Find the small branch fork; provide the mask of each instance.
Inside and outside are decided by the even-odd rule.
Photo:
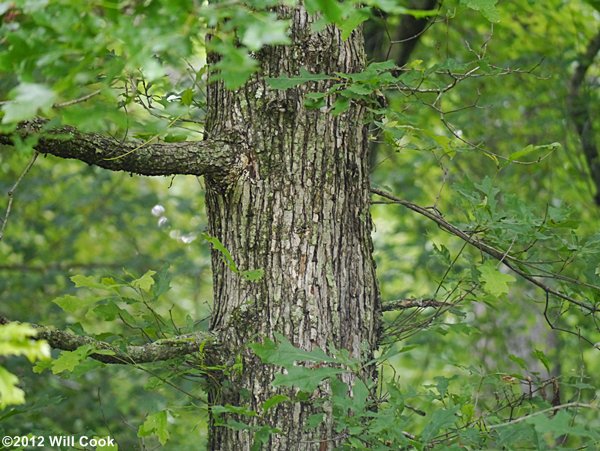
[[[83,336],[41,325],[31,324],[37,331],[36,338],[46,340],[52,348],[68,351],[72,351],[84,345],[89,345],[101,353],[92,353],[90,357],[101,362],[109,364],[130,364],[134,365],[168,360],[200,352],[208,352],[216,350],[216,339],[211,333],[196,333],[158,340],[144,345],[136,346],[128,346],[124,349],[112,345],[88,336]],[[0,326],[12,322],[4,316],[0,316]]]

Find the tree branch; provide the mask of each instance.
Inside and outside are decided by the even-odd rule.
[[[9,190],[7,194],[8,198],[7,206],[5,214],[3,219],[0,219],[1,223],[0,228],[0,241],[3,239],[5,230],[10,216],[12,206],[14,199],[14,195],[15,191],[26,174],[30,171],[34,164],[39,154],[35,151],[30,160],[13,185]]]
[[[410,298],[406,299],[394,300],[391,301],[383,302],[380,309],[384,312],[399,310],[403,310],[413,308],[433,308],[452,307],[454,304],[449,303],[435,300],[436,299],[421,299]]]
[[[591,409],[598,410],[598,406],[591,404],[576,402],[571,402],[564,404],[555,406],[526,415],[504,423],[495,424],[491,425],[485,425],[489,429],[495,429],[504,427],[508,426],[525,421],[533,417],[549,413],[554,413],[559,410],[571,408],[587,408]]]
[[[95,133],[82,133],[70,125],[50,130],[47,129],[48,120],[38,119],[18,124],[17,133],[23,138],[37,133],[41,134],[35,148],[39,153],[55,155],[62,158],[75,159],[113,171],[126,171],[132,173],[151,176],[183,174],[212,176],[216,178],[224,177],[231,169],[237,147],[234,139],[194,141],[171,143],[158,143],[151,140],[144,142],[121,142],[116,139]],[[10,135],[0,135],[0,144],[13,145]]]
[[[216,341],[211,333],[200,333],[188,334],[160,340],[139,346],[128,346],[123,349],[87,336],[80,336],[73,333],[35,324],[30,325],[37,329],[36,338],[46,340],[52,348],[68,351],[72,351],[84,345],[91,345],[96,351],[109,351],[111,355],[92,353],[89,357],[107,364],[139,364],[163,361],[199,352],[201,350],[214,349]],[[12,322],[4,316],[0,316],[0,325]]]
[[[590,110],[588,98],[581,88],[585,81],[586,74],[593,62],[600,49],[600,31],[589,43],[587,49],[578,59],[577,66],[570,82],[569,91],[569,95],[567,101],[569,114],[580,138],[583,151],[590,173],[592,179],[596,189],[595,202],[600,207],[600,157],[595,140],[593,122],[593,118]]]
[[[540,288],[546,293],[557,297],[575,305],[590,313],[595,314],[600,312],[598,307],[590,303],[583,302],[550,287],[537,279],[535,275],[532,275],[519,268],[519,262],[506,251],[499,250],[465,232],[447,221],[435,210],[425,208],[405,200],[399,198],[382,190],[375,188],[371,188],[371,192],[387,199],[393,203],[401,205],[414,211],[422,215],[435,222],[442,229],[456,236],[507,266],[514,272],[527,281]]]
[[[33,272],[44,273],[52,271],[60,271],[62,272],[71,270],[92,269],[98,269],[111,268],[116,269],[121,268],[124,266],[122,262],[78,262],[51,262],[45,265],[37,264],[0,264],[0,272],[4,271],[9,272]]]

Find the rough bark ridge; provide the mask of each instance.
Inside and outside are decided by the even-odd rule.
[[[244,167],[238,179],[228,186],[207,176],[207,204],[210,233],[224,244],[241,270],[262,268],[266,274],[259,282],[247,282],[227,267],[220,253],[213,251],[214,297],[212,331],[217,334],[231,356],[242,353],[244,369],[241,374],[230,376],[211,401],[216,404],[245,405],[259,412],[262,403],[276,392],[270,385],[276,370],[267,368],[242,347],[262,336],[273,337],[274,332],[284,333],[292,343],[305,349],[335,347],[349,349],[354,356],[370,359],[377,342],[379,301],[372,251],[366,130],[363,126],[364,108],[354,103],[348,111],[336,117],[330,113],[334,98],[321,110],[307,110],[303,103],[306,92],[325,90],[328,82],[314,82],[287,90],[275,90],[269,87],[264,77],[295,76],[302,67],[313,73],[357,72],[364,68],[364,46],[362,33],[356,32],[346,41],[342,41],[339,30],[330,26],[316,34],[310,31],[312,19],[304,9],[279,9],[279,15],[292,19],[292,46],[267,48],[256,55],[263,71],[236,92],[227,91],[220,82],[211,85],[208,92],[209,114],[207,130],[209,139],[226,131],[244,137],[245,143],[240,149]],[[269,450],[329,450],[336,444],[330,421],[313,431],[304,431],[302,425],[314,411],[307,404],[281,404],[267,417],[267,423],[283,431],[270,437]],[[253,439],[249,433],[218,427],[210,431],[210,448],[249,450]]]

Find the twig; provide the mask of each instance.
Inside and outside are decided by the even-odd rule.
[[[591,404],[582,403],[576,402],[572,402],[564,404],[555,406],[539,411],[533,413],[522,417],[517,418],[513,420],[503,423],[492,425],[487,426],[488,429],[495,429],[511,425],[522,422],[530,418],[544,414],[564,409],[573,407],[578,408],[584,408],[597,409],[598,407]]]
[[[2,240],[6,227],[11,210],[14,198],[14,193],[20,183],[25,176],[29,171],[35,162],[39,154],[35,150],[30,160],[13,185],[9,190],[7,194],[8,198],[8,201],[6,210],[5,215],[0,228],[0,241]]]
[[[432,299],[421,299],[409,298],[407,299],[393,300],[382,303],[381,310],[384,312],[398,310],[403,310],[413,308],[433,308],[452,307],[453,304]]]
[[[78,98],[63,102],[59,103],[55,103],[52,108],[62,108],[74,105],[80,103],[84,102],[97,95],[101,93],[101,90],[97,90]]]

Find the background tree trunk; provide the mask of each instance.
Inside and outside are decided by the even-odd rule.
[[[334,99],[328,98],[326,108],[311,111],[303,106],[306,92],[325,90],[330,82],[313,82],[286,90],[273,90],[263,77],[296,76],[302,66],[312,73],[358,72],[364,67],[364,48],[362,32],[355,32],[344,42],[338,29],[330,26],[315,34],[310,29],[313,20],[304,9],[280,9],[279,14],[292,20],[291,34],[292,46],[264,48],[257,56],[263,70],[238,91],[227,91],[220,82],[209,85],[208,137],[234,133],[241,138],[238,178],[226,181],[207,178],[207,205],[210,234],[218,238],[230,252],[240,270],[262,268],[265,276],[259,282],[248,282],[228,268],[219,252],[213,250],[214,308],[211,329],[218,334],[232,359],[242,356],[243,371],[228,376],[211,396],[211,404],[243,405],[260,412],[261,403],[278,392],[270,385],[278,369],[264,365],[244,346],[276,332],[284,334],[295,345],[307,350],[330,346],[348,349],[352,355],[366,360],[372,357],[378,338],[379,298],[372,253],[367,134],[363,124],[364,108],[356,103],[338,117],[330,114]],[[321,427],[311,431],[304,430],[305,419],[316,411],[307,404],[281,404],[270,412],[265,421],[283,432],[272,436],[268,450],[329,449],[335,445],[330,417]],[[249,449],[253,440],[249,433],[214,426],[214,417],[210,430],[210,448],[220,450]],[[366,370],[365,377],[374,377]]]

